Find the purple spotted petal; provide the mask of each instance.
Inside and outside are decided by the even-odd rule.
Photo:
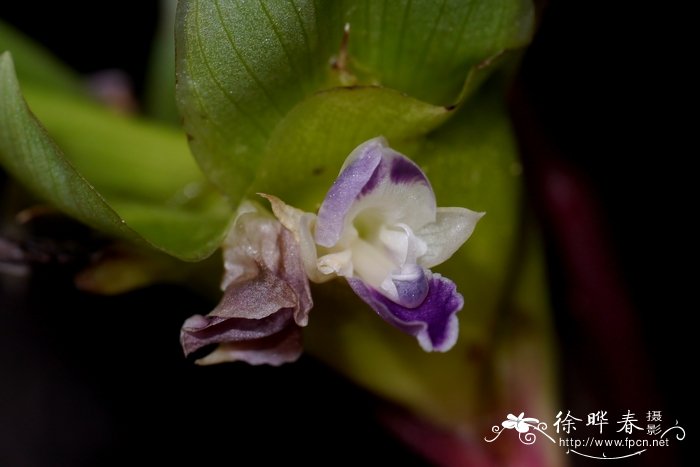
[[[425,299],[419,306],[412,308],[401,306],[365,284],[361,280],[353,278],[348,279],[349,284],[358,296],[368,304],[386,321],[408,334],[415,336],[424,350],[445,352],[455,344],[458,334],[458,320],[455,314],[463,307],[463,297],[457,291],[454,283],[438,274],[427,271],[426,275],[430,289]]]
[[[315,232],[316,243],[327,248],[334,246],[340,239],[348,223],[352,222],[355,216],[364,212],[372,213],[379,212],[383,221],[391,224],[404,223],[415,229],[435,221],[436,211],[435,197],[429,182],[418,166],[405,156],[388,147],[386,140],[382,137],[369,140],[357,147],[348,157],[339,175],[328,192],[319,210]]]

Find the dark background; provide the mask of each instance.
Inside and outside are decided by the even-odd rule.
[[[694,370],[690,318],[697,308],[688,271],[695,269],[689,222],[695,213],[690,208],[690,125],[680,112],[689,108],[690,90],[682,84],[684,27],[674,28],[675,14],[634,5],[595,5],[590,2],[554,0],[546,7],[536,39],[526,55],[510,99],[534,206],[542,222],[547,243],[567,405],[590,410],[592,401],[621,411],[630,407],[660,409],[687,428],[690,422],[690,374]],[[358,464],[376,459],[376,451],[398,466],[423,464],[374,421],[379,402],[307,356],[297,364],[276,369],[229,365],[201,369],[182,358],[176,336],[182,321],[194,312],[207,313],[211,303],[177,289],[160,286],[110,299],[77,293],[72,286],[72,269],[81,265],[69,263],[39,266],[29,281],[6,276],[0,283],[0,465],[118,465],[137,462],[193,461],[193,465],[207,465],[222,459],[226,464],[281,463],[287,459],[327,463]],[[110,68],[126,69],[140,93],[157,16],[157,2],[123,1],[105,7],[92,2],[52,2],[40,7],[26,1],[0,6],[0,17],[37,39],[82,74]],[[552,166],[574,180],[574,203],[561,205],[547,186]],[[596,258],[593,267],[581,272],[581,256]],[[619,323],[614,317],[624,308],[632,319]],[[620,326],[621,340],[615,340],[615,326]],[[612,331],[604,332],[609,315]],[[94,240],[84,231],[86,245]],[[680,466],[682,452],[672,461]]]

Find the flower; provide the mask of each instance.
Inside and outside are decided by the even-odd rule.
[[[286,229],[272,216],[252,203],[244,202],[239,209],[232,228],[223,245],[225,275],[222,282],[223,296],[216,308],[206,316],[195,315],[187,319],[181,329],[181,344],[186,355],[210,344],[220,344],[214,351],[196,362],[203,365],[239,360],[254,364],[278,365],[296,360],[302,353],[300,328],[306,326],[312,302],[307,278],[301,262],[299,247],[291,232]]]
[[[286,204],[274,196],[262,195],[270,200],[274,214],[297,237],[307,275],[313,282],[322,282],[337,277],[345,277],[354,292],[389,323],[415,337],[425,351],[447,351],[456,343],[458,329],[457,312],[463,307],[463,300],[452,281],[430,271],[432,267],[444,262],[468,239],[483,214],[459,207],[438,208],[433,190],[426,176],[413,161],[390,148],[382,136],[361,144],[348,157],[322,203],[317,215],[301,211]]]
[[[507,414],[507,420],[502,422],[502,426],[507,429],[516,429],[520,433],[527,433],[532,425],[533,424],[538,424],[540,420],[533,418],[524,418],[524,412],[523,412],[517,417],[512,414]]]

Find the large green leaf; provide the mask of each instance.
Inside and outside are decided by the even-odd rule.
[[[40,197],[47,200],[66,213],[95,228],[132,241],[149,244],[181,259],[196,260],[205,257],[217,248],[225,232],[231,213],[227,203],[217,194],[207,188],[202,176],[188,159],[185,141],[174,132],[119,117],[104,110],[44,92],[32,91],[32,102],[69,150],[70,159],[60,150],[29,110],[22,96],[10,54],[5,52],[0,58],[0,163],[16,178]]]
[[[274,127],[298,101],[316,89],[325,79],[325,72],[332,48],[339,44],[343,29],[331,27],[339,22],[336,2],[313,2],[305,0],[278,2],[223,0],[211,1],[188,0],[179,2],[177,20],[177,96],[186,131],[191,138],[190,145],[205,173],[223,190],[236,199],[244,193],[254,176],[265,145]]]
[[[533,29],[534,9],[532,0],[439,0],[431,1],[409,0],[381,1],[371,0],[345,0],[345,19],[350,24],[349,47],[351,68],[368,80],[396,89],[431,103],[445,105],[453,104],[469,71],[485,60],[505,50],[521,48],[529,42]]]
[[[391,123],[372,117],[373,112],[390,117],[392,109],[384,109],[399,98],[386,92],[359,92],[353,95],[364,98],[356,107],[345,94],[317,96],[313,94],[353,80],[360,85],[379,85],[425,99],[429,102],[455,103],[470,71],[478,68],[485,76],[490,58],[505,50],[522,46],[528,40],[532,24],[532,5],[528,0],[473,0],[458,2],[397,1],[380,3],[367,0],[324,1],[301,0],[272,2],[266,1],[220,0],[212,1],[184,0],[179,3],[176,28],[177,50],[178,103],[197,161],[214,183],[236,200],[245,193],[262,164],[262,172],[278,163],[291,173],[299,163],[308,168],[299,157],[288,157],[287,152],[301,154],[305,148],[292,146],[308,142],[294,137],[294,143],[282,143],[280,135],[293,136],[298,130],[323,141],[329,161],[335,162],[341,151],[351,149],[350,141],[357,145],[360,132],[350,135],[361,126],[368,138],[386,132]],[[325,134],[308,132],[300,115],[319,113],[350,127],[343,138],[331,141]],[[409,122],[418,112],[412,111],[398,119],[407,124],[399,133],[401,140],[419,136],[425,125]],[[350,22],[349,48],[340,50],[345,22]],[[405,100],[400,107],[428,108],[428,104]],[[335,111],[323,110],[324,99],[331,102]],[[351,55],[344,61],[341,56],[348,51]]]

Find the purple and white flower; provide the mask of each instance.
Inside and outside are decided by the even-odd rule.
[[[206,316],[195,315],[187,319],[181,329],[181,344],[186,355],[211,344],[219,344],[213,352],[196,362],[203,365],[240,360],[253,364],[278,365],[296,360],[302,354],[301,337],[301,327],[306,326],[312,303],[308,282],[301,260],[298,244],[290,231],[286,229],[269,213],[250,202],[244,202],[239,209],[231,231],[222,245],[225,273],[221,287],[224,292],[222,299],[215,309]]]
[[[382,136],[361,144],[348,156],[337,178],[329,190],[317,214],[307,213],[287,205],[274,196],[264,195],[271,203],[273,211],[282,224],[296,235],[307,276],[314,282],[322,282],[337,277],[345,277],[352,289],[386,321],[405,332],[416,337],[425,351],[447,351],[455,344],[458,333],[457,312],[463,307],[463,300],[452,281],[430,271],[432,267],[444,262],[468,239],[483,214],[459,207],[438,208],[433,190],[426,176],[414,162],[390,148]]]

